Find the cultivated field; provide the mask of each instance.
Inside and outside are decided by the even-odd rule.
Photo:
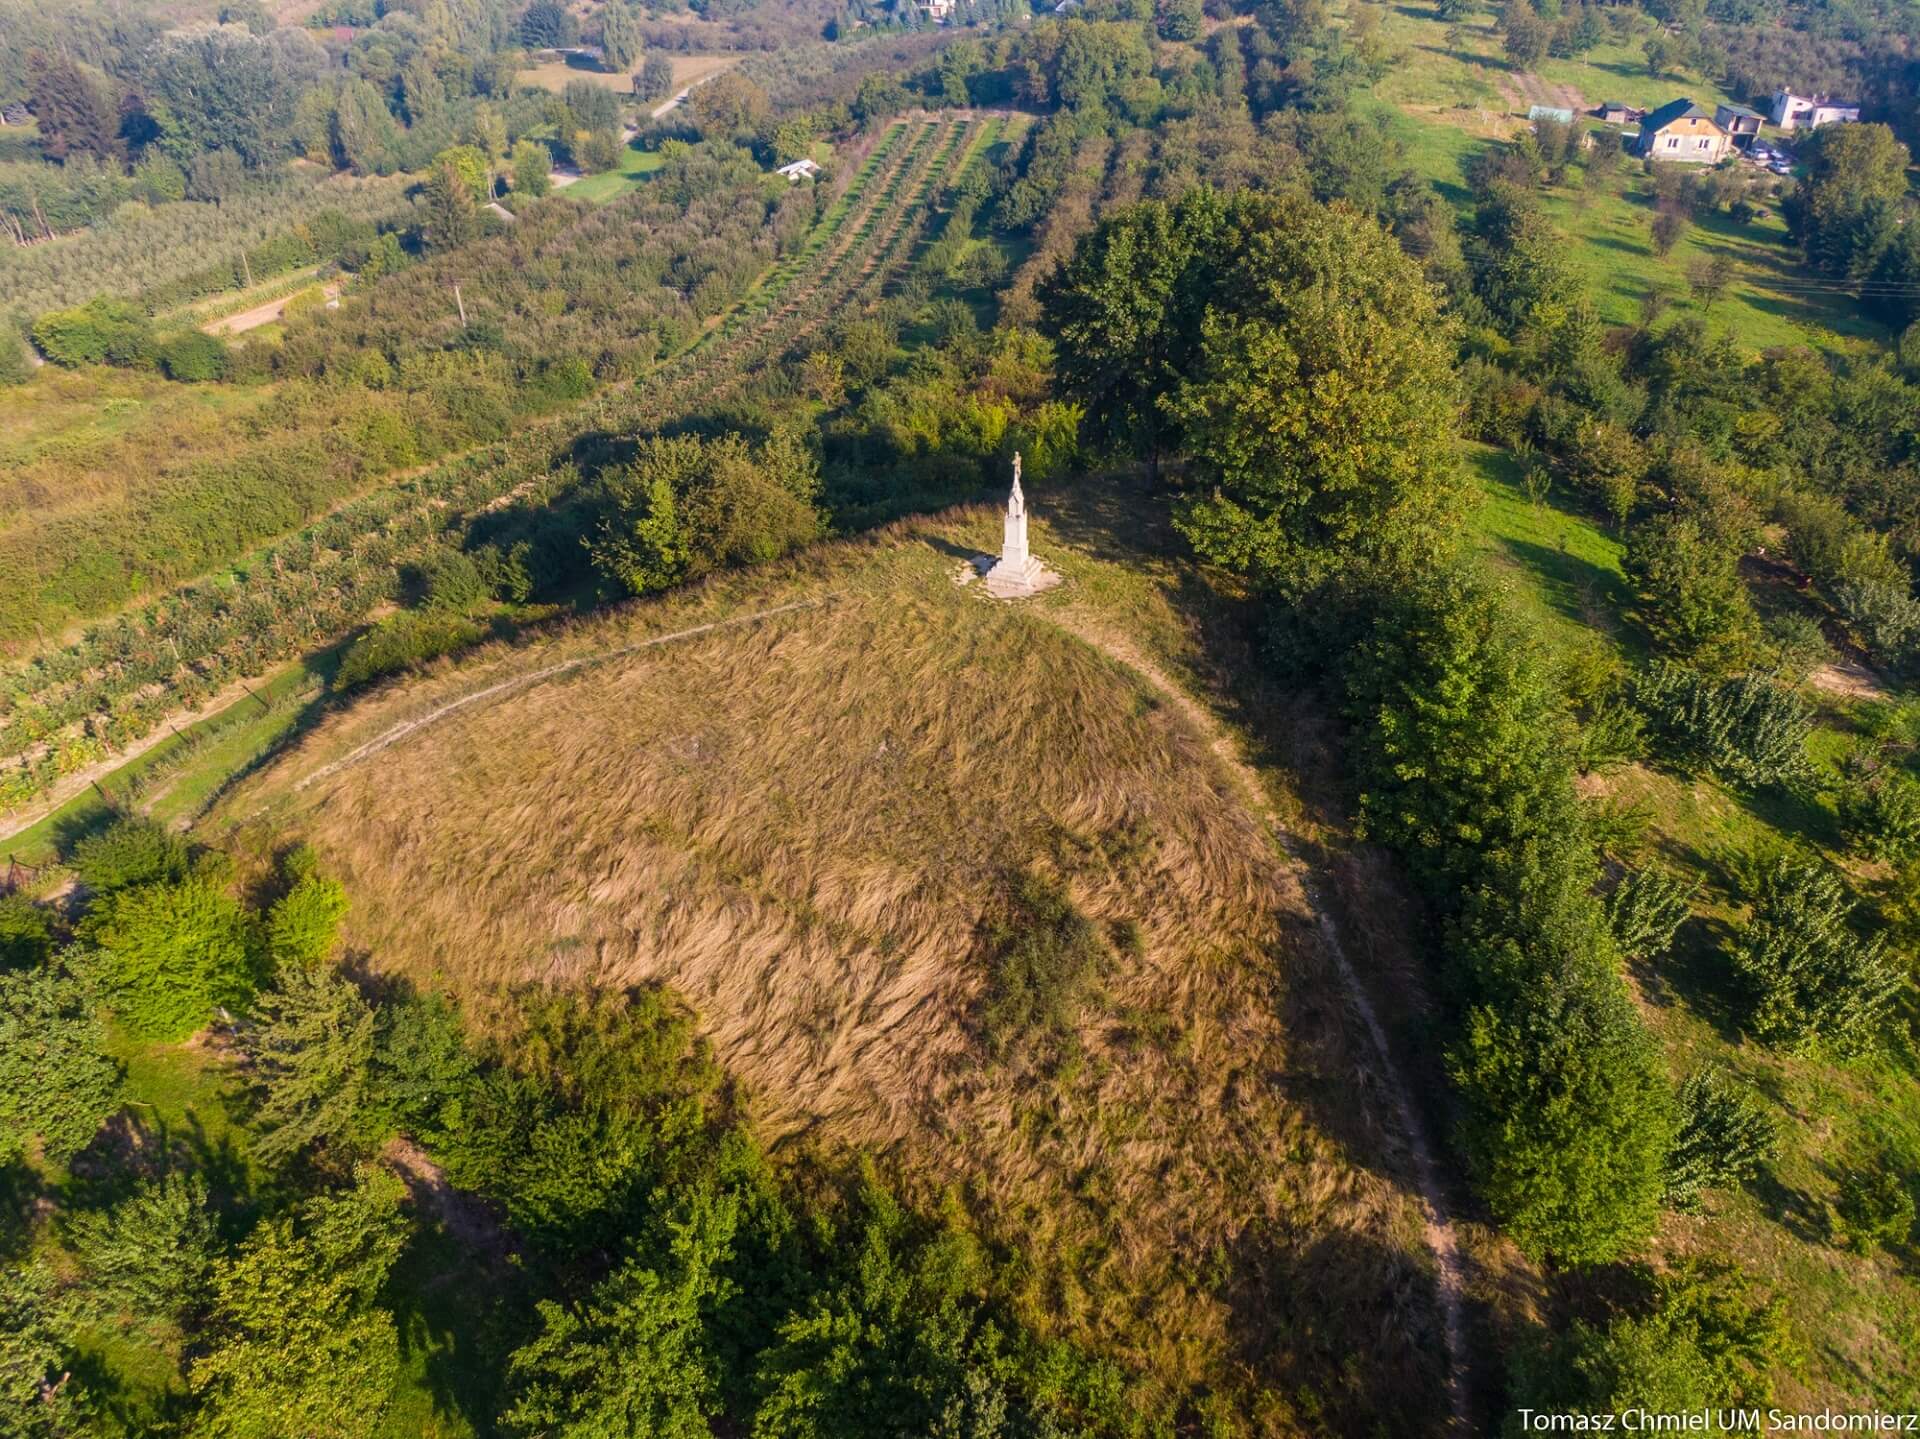
[[[909,524],[579,625],[525,647],[499,646],[357,702],[225,799],[211,820],[257,838],[309,837],[355,896],[348,943],[374,968],[484,1000],[500,984],[669,984],[685,994],[768,1132],[794,1141],[873,1146],[930,1197],[949,1185],[1008,1254],[1031,1323],[1092,1341],[1166,1383],[1271,1389],[1260,1433],[1354,1432],[1395,1416],[1403,1433],[1439,1427],[1443,1354],[1420,1223],[1373,1071],[1295,869],[1276,849],[1248,795],[1183,710],[1070,630],[1114,627],[1152,646],[1182,627],[1148,568],[1072,549],[1041,525],[1034,543],[1069,581],[1036,605],[1002,606],[954,583],[960,555],[989,541],[995,517],[978,513]],[[1060,884],[1101,936],[1099,968],[1058,1029],[991,1030],[993,927],[1024,874]]]

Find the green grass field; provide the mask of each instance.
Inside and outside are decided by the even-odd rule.
[[[587,177],[568,187],[565,193],[577,198],[595,203],[602,203],[634,190],[665,163],[659,152],[643,150],[631,144],[622,148],[619,168]]]

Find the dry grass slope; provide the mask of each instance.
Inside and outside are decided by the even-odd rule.
[[[1362,1034],[1347,1011],[1300,886],[1231,778],[1185,716],[1047,616],[1126,588],[1134,605],[1166,603],[1046,536],[1070,583],[1041,602],[1002,606],[951,583],[956,551],[978,516],[901,527],[513,648],[501,646],[355,704],[227,801],[224,818],[315,842],[355,896],[350,939],[379,968],[483,998],[498,985],[669,983],[687,995],[769,1131],[796,1141],[873,1146],[928,1197],[953,1186],[1012,1256],[1030,1318],[1124,1357],[1159,1387],[1209,1387],[1258,1434],[1438,1428],[1446,1412],[1431,1277]],[[976,1021],[986,980],[983,930],[1022,868],[1048,873],[1113,941],[1071,1039],[990,1060]],[[464,706],[347,766],[327,768],[396,726],[516,676],[711,621],[809,599],[819,603],[589,664]]]

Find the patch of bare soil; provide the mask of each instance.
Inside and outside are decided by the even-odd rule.
[[[381,1158],[405,1183],[416,1209],[436,1220],[446,1232],[490,1268],[505,1269],[517,1247],[513,1237],[485,1200],[451,1184],[442,1168],[412,1142],[396,1135],[384,1147]]]

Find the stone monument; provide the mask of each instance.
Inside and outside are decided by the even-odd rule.
[[[1033,594],[1058,582],[1058,577],[1032,557],[1029,548],[1026,504],[1021,484],[1021,458],[1016,452],[1013,462],[1013,484],[1003,523],[1003,547],[1001,555],[984,576],[988,592],[999,598],[1013,598]]]

